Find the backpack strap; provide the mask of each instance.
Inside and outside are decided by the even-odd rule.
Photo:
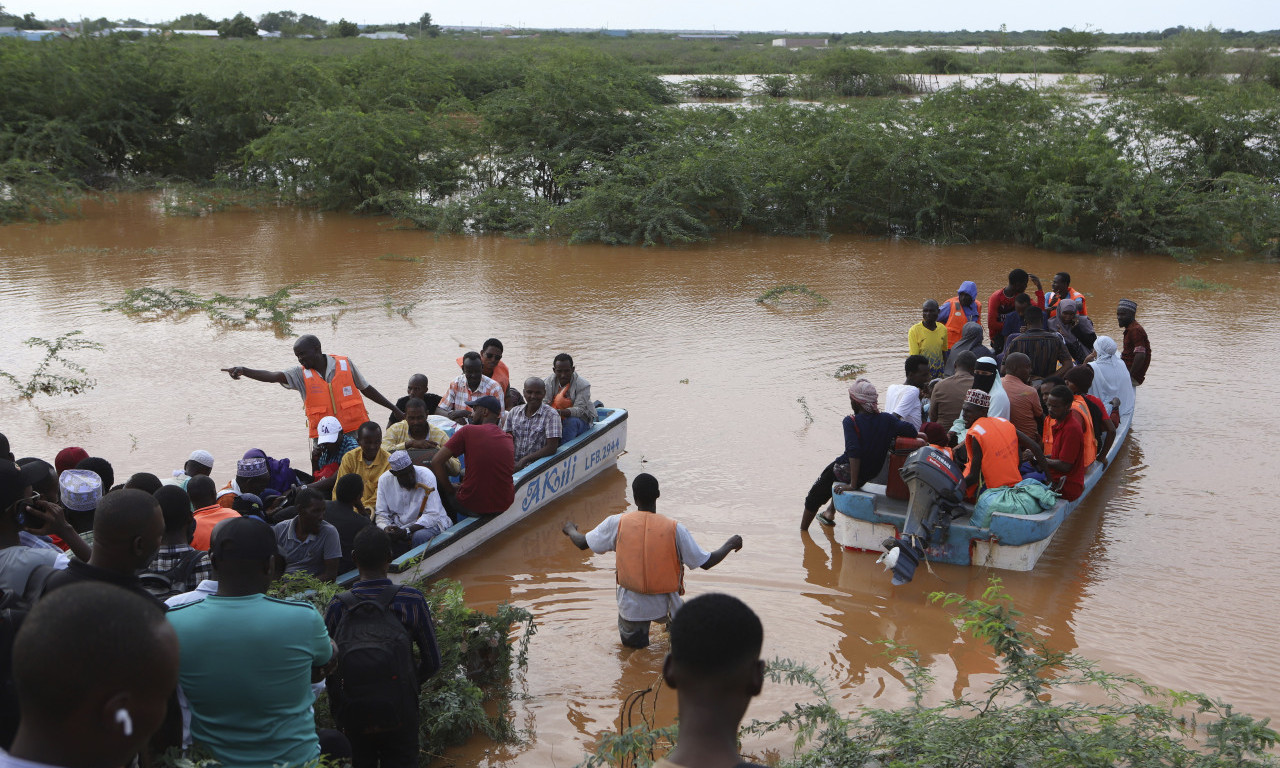
[[[352,592],[348,590],[336,595],[336,599],[349,611],[360,603],[361,599]]]
[[[193,549],[182,554],[176,564],[171,568],[167,574],[171,582],[176,584],[187,585],[198,562],[205,553],[199,550]]]
[[[401,588],[400,585],[392,584],[385,587],[376,599],[377,604],[384,612],[390,608]]]

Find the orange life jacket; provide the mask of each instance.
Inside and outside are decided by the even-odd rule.
[[[983,484],[987,489],[1017,485],[1022,479],[1020,471],[1020,452],[1016,428],[1006,419],[994,417],[983,417],[976,420],[966,436],[966,451],[968,458],[965,469],[966,476],[972,464],[972,452],[971,441],[976,441],[980,447],[982,456],[981,471]]]
[[[344,432],[353,432],[369,420],[360,390],[355,385],[348,358],[332,354],[335,370],[332,382],[326,382],[321,374],[308,368],[303,368],[305,395],[304,407],[309,426],[309,434],[313,439],[318,436],[317,427],[320,420],[327,416],[337,416]]]
[[[620,519],[616,545],[617,583],[630,591],[645,594],[683,593],[683,570],[676,544],[676,521],[656,513],[638,510],[622,514]]]
[[[950,305],[949,315],[945,324],[947,331],[947,348],[949,349],[961,339],[964,325],[970,322],[957,297],[953,297],[943,304]],[[981,323],[982,313],[982,303],[975,298],[973,305],[976,309],[978,318],[977,322]]]
[[[1086,468],[1096,460],[1097,444],[1092,422],[1092,418],[1086,401],[1081,395],[1075,395],[1070,409],[1080,416],[1083,426],[1084,437],[1082,455],[1083,464]],[[1046,425],[1042,439],[1044,453],[1047,457],[1052,455],[1053,448],[1053,431],[1051,425]]]
[[[1087,304],[1084,296],[1073,288],[1068,287],[1067,299],[1077,302],[1079,309],[1078,314],[1082,316],[1087,316]],[[1046,296],[1046,309],[1049,318],[1055,317],[1061,297],[1054,293],[1051,293]]]
[[[568,409],[573,406],[573,401],[568,396],[569,389],[572,384],[572,379],[570,384],[566,385],[556,394],[551,403],[551,407],[557,410]]]

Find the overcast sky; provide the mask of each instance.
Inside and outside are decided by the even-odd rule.
[[[93,0],[0,0],[8,12],[35,12],[39,18],[135,18],[155,23],[198,11],[218,20],[242,11],[255,18],[268,11],[288,10],[315,15],[333,21],[341,17],[360,23],[415,22],[425,10],[441,25],[662,29],[776,30],[847,32],[851,31],[997,29],[1003,24],[1011,30],[1090,26],[1108,32],[1159,30],[1174,26],[1231,28],[1258,31],[1280,28],[1280,0],[1078,0],[1074,2],[1038,2],[1031,0],[907,0],[903,2],[861,2],[845,0],[658,0],[615,2],[608,0],[486,0],[440,3],[398,0],[364,3],[339,0],[111,0],[108,4]]]

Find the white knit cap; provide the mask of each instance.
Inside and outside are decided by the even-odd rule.
[[[101,477],[93,471],[77,469],[64,470],[59,479],[61,505],[72,511],[88,511],[95,510],[102,495],[103,490]]]
[[[391,454],[389,461],[391,471],[400,471],[412,466],[412,460],[407,452],[403,450],[398,450]]]
[[[193,461],[211,470],[214,465],[214,460],[212,456],[208,451],[202,450],[195,450],[190,454],[188,461]]]

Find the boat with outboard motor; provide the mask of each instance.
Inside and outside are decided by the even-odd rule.
[[[532,516],[540,510],[615,464],[625,450],[627,433],[627,411],[623,409],[598,408],[596,422],[580,435],[562,444],[556,452],[514,473],[515,497],[511,506],[502,513],[460,520],[425,544],[411,549],[393,561],[390,568],[392,580],[399,583],[413,581],[431,574],[489,541],[517,523]],[[339,584],[348,585],[357,578],[357,571],[352,571],[338,577]]]
[[[963,469],[940,450],[931,446],[920,447],[905,460],[900,473],[910,492],[906,500],[888,492],[888,484],[868,483],[859,490],[834,493],[835,540],[846,549],[884,553],[885,566],[894,571],[893,584],[909,582],[919,560],[1021,571],[1031,571],[1063,522],[1088,496],[1115,461],[1127,437],[1133,418],[1132,412],[1121,420],[1104,464],[1097,461],[1085,470],[1083,491],[1075,501],[1059,499],[1053,507],[1038,514],[1022,515],[994,512],[987,527],[973,524],[974,505],[963,502]]]

